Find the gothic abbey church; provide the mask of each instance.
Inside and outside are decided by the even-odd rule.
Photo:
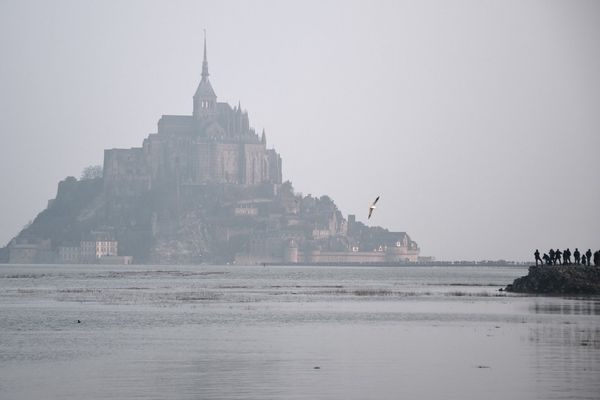
[[[179,185],[210,184],[228,183],[248,186],[267,183],[282,184],[282,164],[280,155],[274,150],[266,148],[266,138],[264,129],[260,138],[250,125],[247,112],[242,110],[240,105],[232,108],[227,102],[217,102],[217,97],[210,82],[209,77],[205,38],[201,80],[193,97],[193,115],[163,115],[158,122],[158,132],[150,135],[145,139],[141,148],[105,150],[103,175],[105,189],[117,195],[135,194],[150,189],[158,183],[169,182]]]

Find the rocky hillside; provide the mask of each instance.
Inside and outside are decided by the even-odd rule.
[[[60,249],[78,247],[82,241],[90,241],[99,235],[118,242],[118,255],[132,256],[137,264],[197,264],[206,263],[223,264],[236,262],[236,256],[246,262],[257,263],[262,260],[281,262],[286,247],[292,243],[300,252],[323,251],[343,252],[372,251],[389,246],[418,253],[418,245],[404,232],[391,232],[384,228],[367,226],[354,218],[346,220],[332,199],[327,196],[315,197],[294,192],[292,183],[252,185],[226,184],[179,184],[175,181],[167,181],[145,190],[116,193],[108,189],[102,177],[78,180],[71,176],[59,183],[56,198],[49,201],[47,209],[43,211],[9,243],[8,248],[0,249],[0,262],[11,262],[11,253],[15,263],[44,263],[61,262]]]

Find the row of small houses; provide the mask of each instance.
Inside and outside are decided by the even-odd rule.
[[[118,242],[115,240],[88,240],[82,241],[78,244],[62,245],[52,249],[50,239],[35,240],[37,239],[14,239],[8,246],[8,263],[13,264],[59,263],[60,264],[92,264],[96,263],[105,264],[131,264],[133,260],[131,256],[118,256]]]

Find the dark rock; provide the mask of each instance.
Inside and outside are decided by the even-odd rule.
[[[505,290],[510,292],[542,294],[600,294],[600,268],[593,266],[571,265],[563,265],[549,266],[530,266],[528,275],[520,278],[515,279],[513,283],[508,285]]]

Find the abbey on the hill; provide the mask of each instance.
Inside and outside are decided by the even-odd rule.
[[[201,79],[193,98],[193,113],[187,116],[163,115],[158,122],[158,130],[147,137],[140,148],[105,150],[103,172],[90,175],[84,173],[80,179],[69,177],[59,183],[56,198],[49,201],[47,207],[0,252],[0,261],[15,263],[141,263],[164,264],[234,263],[241,264],[277,263],[296,264],[370,264],[419,262],[419,246],[404,232],[391,232],[384,228],[367,226],[351,215],[346,219],[329,196],[314,197],[295,192],[291,182],[282,182],[282,160],[275,150],[267,149],[264,130],[260,136],[250,127],[248,114],[240,108],[218,101],[209,79],[205,40]]]
[[[173,180],[186,185],[217,183],[252,185],[267,183],[280,184],[282,179],[281,157],[275,150],[266,148],[266,137],[264,129],[260,138],[250,125],[247,112],[242,110],[240,105],[232,108],[227,102],[217,102],[217,97],[209,79],[206,45],[205,38],[201,80],[193,97],[193,115],[163,115],[158,122],[158,132],[150,135],[145,139],[141,148],[104,150],[104,183],[106,188],[119,194],[151,188],[154,183],[166,180]]]

